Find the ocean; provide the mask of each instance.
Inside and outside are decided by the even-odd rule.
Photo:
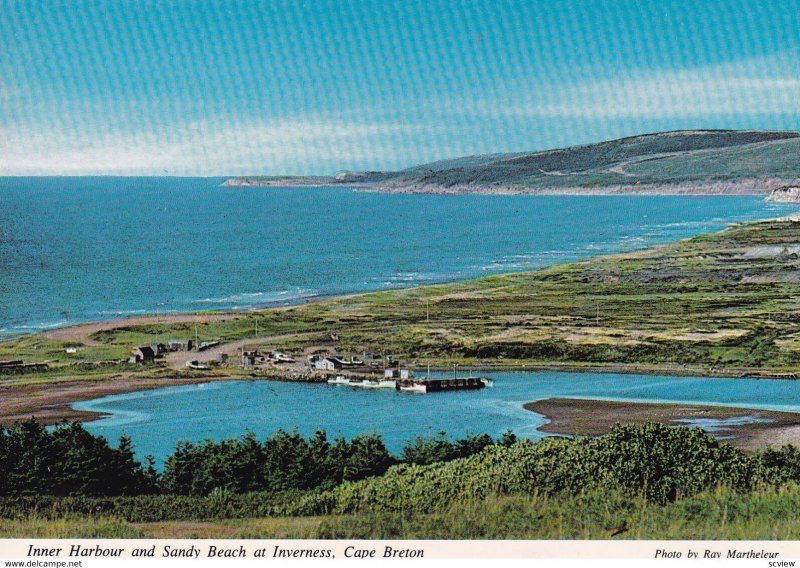
[[[458,280],[503,272],[522,271],[597,255],[643,248],[723,228],[730,223],[795,213],[797,206],[767,203],[760,197],[622,196],[479,196],[396,195],[353,191],[345,188],[306,188],[222,187],[218,178],[53,178],[0,178],[0,338],[76,323],[147,313],[226,309],[294,303],[317,297]]]

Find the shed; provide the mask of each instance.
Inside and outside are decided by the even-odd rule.
[[[129,362],[134,363],[142,363],[154,360],[156,355],[152,347],[148,346],[142,346],[134,348],[129,359]]]

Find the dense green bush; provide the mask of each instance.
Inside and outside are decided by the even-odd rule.
[[[250,433],[238,439],[232,439],[219,442],[207,441],[200,444],[180,443],[166,462],[161,484],[165,492],[183,495],[207,495],[217,490],[239,493],[258,491],[276,492],[317,488],[332,488],[344,481],[351,481],[382,474],[396,461],[389,453],[380,437],[374,434],[356,436],[349,442],[339,437],[331,445],[324,431],[317,431],[308,441],[296,431],[288,432],[279,430],[262,444]]]
[[[236,439],[196,444],[181,443],[167,461],[162,475],[135,460],[129,439],[122,438],[118,448],[111,448],[104,438],[92,436],[78,424],[62,425],[48,431],[32,419],[0,431],[0,518],[31,513],[50,518],[67,515],[118,517],[134,521],[365,512],[436,512],[462,501],[477,502],[493,496],[535,496],[580,495],[588,491],[610,491],[663,505],[721,485],[735,493],[745,493],[761,487],[778,487],[800,482],[800,451],[792,446],[749,455],[695,428],[676,428],[658,424],[617,425],[608,434],[594,438],[547,438],[541,441],[519,440],[510,432],[497,441],[486,435],[473,435],[451,442],[443,434],[430,438],[414,438],[406,444],[400,461],[389,453],[379,436],[372,434],[330,441],[322,430],[306,439],[296,431],[278,431],[261,443],[251,433]]]
[[[462,500],[480,500],[495,495],[534,495],[577,494],[589,490],[612,490],[643,497],[653,503],[666,503],[720,485],[728,486],[732,491],[747,492],[760,485],[798,479],[797,452],[792,448],[771,452],[768,457],[747,455],[724,442],[720,442],[697,428],[674,428],[658,424],[616,426],[609,434],[600,437],[575,439],[551,438],[536,442],[524,440],[507,447],[492,445],[478,455],[444,464],[427,465],[403,464],[392,468],[384,476],[355,483],[345,483],[332,491],[308,496],[297,504],[296,514],[344,513],[371,511],[404,511],[427,512],[442,510],[452,503]]]
[[[425,465],[441,462],[445,462],[475,454],[496,442],[487,434],[478,435],[470,434],[465,438],[452,442],[447,439],[446,432],[440,432],[437,437],[426,437],[418,436],[407,442],[403,449],[402,456],[405,463]],[[504,436],[503,441],[507,440],[512,443],[516,438],[509,432]]]
[[[105,438],[91,435],[79,424],[62,424],[49,431],[35,420],[31,419],[24,422],[17,422],[7,429],[0,427],[0,496],[29,495],[133,495],[150,493],[156,490],[157,477],[151,461],[145,466],[135,460],[130,439],[122,436],[118,448],[111,448]]]

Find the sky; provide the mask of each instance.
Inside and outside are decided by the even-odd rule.
[[[474,154],[556,148],[657,131],[702,128],[761,129],[800,129],[800,0],[583,1],[463,0],[305,1],[3,0],[0,4],[0,175],[226,175],[331,174],[342,170],[397,169],[439,159]]]

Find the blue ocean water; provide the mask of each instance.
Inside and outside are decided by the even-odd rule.
[[[650,402],[706,403],[740,407],[792,411],[800,411],[800,383],[789,380],[683,378],[614,374],[537,372],[533,373],[493,373],[494,387],[481,390],[421,395],[386,390],[360,389],[338,385],[251,381],[222,382],[165,388],[106,397],[76,404],[74,408],[111,413],[108,417],[86,424],[86,429],[115,442],[123,432],[130,436],[140,457],[151,454],[161,463],[172,452],[178,440],[198,441],[234,437],[250,431],[262,439],[279,428],[290,429],[296,426],[305,436],[324,428],[330,436],[342,434],[346,439],[361,433],[375,432],[382,435],[390,451],[399,452],[406,441],[417,435],[435,435],[442,430],[452,437],[485,432],[497,437],[510,428],[518,435],[534,439],[545,436],[536,429],[545,422],[543,417],[523,408],[523,403],[555,397],[565,397]],[[713,429],[714,423],[690,423]]]
[[[796,206],[769,204],[758,197],[619,197],[539,196],[535,197],[398,195],[356,192],[343,188],[267,188],[221,187],[219,178],[0,178],[0,337],[82,322],[140,313],[249,307],[294,302],[313,297],[456,280],[493,273],[524,270],[595,255],[645,247],[721,228],[731,222],[772,217],[796,211]]]

